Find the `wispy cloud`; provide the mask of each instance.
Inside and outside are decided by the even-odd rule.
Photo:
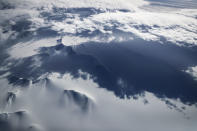
[[[197,66],[193,66],[195,67],[189,67],[185,72],[189,74],[196,80],[197,80]]]

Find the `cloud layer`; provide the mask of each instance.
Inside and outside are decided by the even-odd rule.
[[[197,80],[197,71],[196,67],[191,67],[187,70],[183,72],[178,69],[183,69],[195,63],[195,50],[193,50],[197,44],[197,9],[177,9],[171,6],[169,10],[150,10],[146,7],[152,8],[151,3],[143,0],[36,0],[0,0],[0,48],[0,60],[6,60],[1,63],[0,74],[4,74],[0,80],[0,121],[9,120],[14,126],[23,128],[28,130],[31,129],[52,131],[56,130],[95,131],[123,130],[124,131],[158,130],[162,131],[171,130],[175,131],[186,130],[193,131],[196,127],[196,110],[195,81],[191,81],[193,76]],[[89,110],[85,114],[81,109],[80,104],[83,109],[85,104]],[[78,51],[75,51],[75,45],[87,46],[89,44],[89,49],[78,46]],[[114,46],[112,43],[118,43],[123,44]],[[170,1],[164,5],[169,6]],[[157,9],[162,6],[157,4]],[[130,47],[126,44],[134,44]],[[95,47],[90,46],[93,42]],[[110,46],[105,46],[110,42]],[[155,47],[154,42],[158,44]],[[6,50],[5,54],[1,53]],[[91,55],[91,51],[95,53]]]
[[[10,5],[13,5],[13,8],[3,9],[0,14],[1,19],[0,23],[3,28],[0,30],[2,43],[8,39],[15,39],[20,35],[21,31],[13,30],[13,25],[19,26],[17,22],[22,19],[30,22],[28,28],[24,28],[23,31],[27,31],[32,33],[34,37],[41,28],[47,28],[65,36],[78,37],[85,37],[89,39],[89,41],[127,41],[133,39],[138,38],[150,41],[158,41],[163,42],[167,41],[181,46],[186,45],[192,46],[197,45],[197,28],[196,9],[168,11],[167,12],[149,11],[141,8],[144,6],[148,6],[148,2],[142,1],[132,1],[126,0],[122,1],[118,0],[114,1],[101,1],[93,0],[95,1],[80,0],[82,1],[59,0],[55,2],[50,0],[46,1],[41,0],[37,1],[26,0],[22,1],[14,0],[16,1],[4,1],[4,3],[10,3]],[[120,36],[120,32],[125,34],[128,37]],[[84,12],[90,15],[83,15]]]
[[[122,130],[128,131],[133,130],[159,130],[163,131],[167,130],[172,131],[189,130],[194,131],[196,119],[196,108],[193,106],[186,106],[178,100],[169,100],[168,102],[176,103],[176,106],[180,107],[185,106],[184,112],[188,114],[185,115],[169,107],[162,101],[147,91],[144,96],[138,96],[138,99],[118,99],[112,92],[108,92],[107,90],[98,88],[97,84],[93,82],[93,81],[87,73],[83,74],[88,76],[86,80],[81,78],[75,79],[69,74],[61,75],[57,73],[53,73],[45,77],[40,78],[39,82],[30,84],[25,90],[20,87],[13,89],[11,85],[9,85],[5,79],[1,79],[2,86],[1,90],[7,90],[15,95],[15,99],[11,99],[11,102],[1,103],[1,110],[3,107],[6,112],[0,114],[1,121],[9,120],[11,120],[12,127],[20,127],[27,130],[31,128],[37,131],[50,131],[57,130],[61,131],[65,130],[86,131],[93,131],[91,130],[99,131],[101,130],[106,131],[113,130],[117,131]],[[73,90],[82,94],[93,101],[93,103],[96,108],[92,108],[85,113],[80,111],[72,99],[69,99],[69,106],[59,105],[60,99],[64,90]],[[7,95],[5,91],[0,93],[1,97]],[[0,99],[0,102],[4,101],[6,99]]]

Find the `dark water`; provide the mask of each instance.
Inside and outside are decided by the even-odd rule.
[[[47,72],[71,73],[76,78],[80,76],[78,73],[79,70],[89,73],[96,82],[102,87],[114,92],[118,97],[122,98],[126,95],[128,98],[138,94],[142,94],[146,91],[153,93],[160,98],[168,98],[179,99],[186,104],[193,104],[197,102],[197,83],[192,76],[184,72],[188,67],[197,65],[197,50],[195,47],[191,48],[187,47],[181,47],[168,43],[164,45],[156,42],[149,42],[135,39],[137,40],[120,43],[87,43],[72,47],[61,44],[51,47],[40,48],[40,54],[26,58],[18,65],[10,69],[11,74],[8,78],[10,83],[22,85],[28,84],[28,79],[33,78],[36,80],[37,77]],[[40,57],[42,64],[35,70],[31,71],[31,65],[34,57]],[[57,55],[56,51],[60,51]],[[86,79],[85,75],[83,79]],[[23,79],[18,79],[22,77]]]
[[[113,43],[109,44],[93,43],[81,45],[76,48],[77,52],[78,52],[94,56],[103,66],[108,72],[108,77],[105,72],[101,73],[102,74],[101,78],[102,80],[97,83],[107,83],[110,85],[107,88],[114,91],[118,96],[125,94],[129,96],[136,93],[140,93],[144,91],[152,92],[156,95],[160,97],[176,98],[180,98],[184,102],[195,103],[197,100],[197,96],[195,92],[197,91],[197,83],[192,77],[187,74],[183,72],[188,66],[197,65],[197,49],[193,48],[183,48],[168,44],[162,45],[158,43],[151,42],[147,42],[140,40],[128,42],[122,43]],[[114,84],[117,82],[112,79],[118,80],[118,78],[122,79],[124,84],[122,90]]]

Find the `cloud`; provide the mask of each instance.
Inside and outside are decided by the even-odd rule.
[[[49,39],[33,40],[27,42],[19,43],[15,45],[8,49],[9,55],[10,53],[10,58],[19,59],[32,56],[37,54],[39,52],[37,52],[40,47],[48,47],[56,45],[56,40],[59,38],[47,38]]]
[[[161,41],[161,38],[165,38],[168,41],[181,46],[187,46],[183,44],[186,43],[193,46],[197,45],[197,29],[196,10],[190,9],[189,11],[183,10],[179,12],[175,11],[160,12],[156,11],[148,11],[140,8],[149,3],[142,0],[89,0],[59,0],[55,1],[51,0],[41,0],[37,1],[29,0],[7,0],[13,7],[1,10],[0,15],[0,38],[2,43],[9,39],[18,40],[18,36],[22,33],[32,32],[31,39],[27,42],[22,41],[24,37],[14,45],[7,50],[11,57],[15,59],[21,59],[38,54],[37,50],[41,47],[50,47],[56,45],[56,40],[63,35],[63,44],[68,45],[75,45],[92,41],[103,42],[119,41],[119,42],[131,40],[137,38],[143,39],[149,41]],[[17,103],[12,105],[6,106],[5,110],[0,110],[1,112],[6,111],[14,114],[19,110],[25,109],[29,114],[31,119],[29,124],[41,126],[45,129],[53,130],[58,129],[78,130],[82,131],[95,130],[129,130],[171,130],[173,125],[175,131],[180,129],[187,130],[191,130],[195,128],[196,116],[196,107],[185,105],[178,100],[170,100],[179,107],[186,106],[186,112],[192,117],[187,121],[181,113],[167,108],[166,104],[149,92],[146,92],[144,97],[139,96],[138,100],[131,99],[127,100],[120,99],[111,92],[103,88],[98,88],[98,84],[93,81],[87,73],[87,80],[80,78],[75,79],[70,74],[60,75],[56,73],[51,73],[48,78],[40,79],[35,83],[30,82],[29,86],[26,90],[22,90],[21,87],[14,88],[8,84],[6,80],[0,80],[2,88],[0,88],[0,101],[1,105],[5,104],[3,101],[7,91],[11,91],[16,94]],[[59,97],[64,89],[77,91],[81,93],[93,100],[97,108],[85,116],[80,112],[74,112],[75,107],[61,108],[57,107],[57,101]],[[20,20],[26,20],[31,22],[27,26],[28,28],[13,29],[13,26],[17,27]],[[85,16],[81,15],[86,8],[91,7],[89,11],[92,9],[98,9],[102,11]],[[197,79],[197,67],[191,67],[185,71]],[[82,11],[72,13],[66,12],[66,8],[72,9],[76,8],[82,9]],[[120,78],[119,85],[123,88],[127,85]],[[144,98],[151,101],[149,105],[143,105]],[[48,86],[54,86],[56,91],[50,92]],[[39,66],[40,59],[35,57],[34,61]],[[55,31],[54,35],[49,35],[51,31]],[[25,78],[18,78],[20,81],[25,80]],[[55,6],[58,11],[53,11]],[[41,13],[48,14],[44,17]],[[8,69],[4,67],[0,70]],[[52,58],[55,62],[56,57]],[[55,19],[60,16],[59,20]],[[39,35],[42,38],[38,39]],[[44,32],[42,29],[46,29]],[[80,64],[75,65],[80,66]]]
[[[27,30],[34,32],[40,28],[49,27],[50,29],[66,35],[69,34],[76,36],[76,34],[83,35],[86,31],[85,37],[90,37],[94,39],[100,38],[101,40],[104,35],[107,38],[103,40],[115,41],[114,40],[126,41],[137,37],[145,40],[152,41],[160,41],[164,38],[168,41],[181,46],[190,45],[192,46],[197,45],[197,21],[195,17],[197,11],[195,9],[191,9],[178,11],[168,11],[166,12],[150,11],[140,8],[145,5],[148,6],[149,2],[140,0],[131,1],[127,0],[122,1],[118,0],[114,2],[114,1],[95,0],[91,1],[83,0],[77,1],[63,0],[59,0],[55,2],[50,0],[45,1],[43,0],[36,1],[26,0],[21,1],[17,0],[13,1],[7,1],[14,5],[15,9],[10,9],[2,10],[0,14],[1,18],[1,24],[8,20],[16,21],[16,18],[20,19],[25,16],[29,16],[26,19],[32,22],[31,28]],[[98,12],[89,16],[83,17],[78,14],[66,12],[67,10],[61,11],[62,8],[86,8],[89,7],[97,9],[102,9],[102,12]],[[124,37],[115,39],[119,31],[127,33],[128,39],[122,38]],[[1,33],[2,40],[7,38],[13,34]],[[49,18],[53,16],[58,17],[66,17],[60,21]],[[48,16],[44,16],[40,15],[44,12],[49,13]],[[53,10],[55,6],[58,9],[56,13]],[[128,11],[122,11],[117,9],[128,9]],[[71,18],[66,18],[68,16]],[[94,33],[99,32],[101,33]]]
[[[197,80],[197,66],[193,66],[195,67],[189,67],[185,72],[189,74],[196,80]]]
[[[84,75],[88,75],[86,80],[79,78],[75,79],[69,74],[61,75],[57,73],[48,74],[46,78],[41,79],[37,82],[32,84],[24,90],[17,88],[13,88],[5,82],[7,81],[2,79],[0,81],[2,84],[2,91],[0,96],[2,97],[6,96],[6,92],[8,86],[10,86],[9,91],[12,91],[16,96],[15,101],[5,108],[9,115],[8,120],[15,118],[18,111],[25,111],[24,113],[20,113],[21,115],[21,121],[17,124],[20,124],[26,128],[31,125],[35,125],[44,130],[50,131],[55,129],[62,130],[89,131],[95,130],[96,131],[123,130],[127,131],[134,130],[162,130],[160,131],[170,130],[173,128],[174,131],[179,131],[179,129],[188,130],[192,130],[195,128],[196,116],[196,108],[193,106],[189,106],[185,105],[178,100],[169,100],[168,102],[174,103],[179,107],[185,106],[186,107],[185,111],[190,118],[191,119],[186,119],[184,115],[176,110],[172,110],[167,107],[165,102],[162,101],[149,92],[145,92],[145,96],[138,96],[137,100],[132,98],[130,99],[121,99],[116,97],[113,93],[106,90],[102,88],[98,88],[98,86],[91,78],[88,74],[80,72]],[[74,105],[66,106],[58,106],[59,98],[61,97],[64,90],[73,90],[82,94],[93,100],[95,107],[85,114],[77,109]],[[148,104],[144,104],[144,98],[150,102]],[[4,100],[3,97],[0,102]],[[71,99],[70,102],[74,102]],[[14,120],[17,122],[17,119]],[[179,128],[175,128],[178,126]]]
[[[106,1],[104,0],[69,0],[59,0],[55,1],[51,0],[40,0],[36,1],[32,0],[2,0],[6,2],[6,3],[8,2],[12,5],[14,5],[20,7],[26,6],[32,7],[36,6],[39,7],[45,5],[49,7],[54,5],[58,7],[68,8],[79,7],[88,7],[105,8],[115,9],[120,8],[136,8],[140,6],[142,6],[147,4],[149,3],[143,0],[115,0],[117,1],[111,0]],[[21,5],[18,5],[19,4]]]
[[[197,6],[196,0],[180,0],[182,1],[176,0],[167,0],[163,1],[159,0],[147,0],[151,2],[151,5],[156,6],[160,6],[160,7],[164,6],[174,8],[194,8],[194,10]]]
[[[110,21],[112,21],[117,25],[119,29],[126,32],[130,32],[139,37],[146,40],[151,40],[156,41],[160,39],[160,37],[166,38],[168,40],[176,44],[180,44],[182,42],[184,42],[192,45],[196,45],[197,43],[196,36],[197,38],[197,20],[193,18],[190,18],[185,16],[174,14],[163,13],[147,12],[144,11],[140,12],[126,12],[128,13],[121,12],[103,13],[96,15],[92,16],[92,21],[95,21],[101,23],[100,25],[105,25],[106,23],[110,23]],[[179,21],[176,20],[179,19]],[[114,26],[113,23],[112,26]]]

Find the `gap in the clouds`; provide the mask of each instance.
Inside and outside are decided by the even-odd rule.
[[[141,91],[146,90],[153,92],[160,97],[166,96],[173,98],[179,98],[186,102],[186,99],[191,100],[195,103],[197,97],[194,93],[196,89],[197,82],[193,80],[193,78],[181,71],[188,68],[188,66],[195,65],[197,64],[196,58],[197,52],[196,48],[179,47],[170,43],[163,45],[156,42],[149,42],[141,40],[135,40],[128,42],[106,44],[98,43],[92,43],[81,45],[77,47],[77,51],[82,53],[94,56],[100,62],[111,72],[124,80],[127,86],[125,93],[129,95],[129,92]],[[142,90],[140,89],[142,86]]]
[[[196,56],[197,52],[196,48],[184,47],[180,47],[169,43],[163,44],[155,42],[136,39],[132,41],[118,43],[116,42],[106,43],[90,42],[75,46],[65,46],[64,44],[60,43],[54,46],[41,48],[38,54],[22,59],[17,65],[9,67],[9,72],[11,73],[8,77],[11,84],[23,85],[26,79],[33,80],[38,79],[40,75],[52,72],[59,72],[60,74],[71,73],[76,79],[80,76],[78,71],[80,70],[91,75],[92,79],[101,87],[111,91],[117,96],[121,98],[128,97],[135,97],[136,94],[143,94],[144,90],[151,92],[160,98],[180,99],[183,103],[190,104],[195,104],[197,101],[197,96],[195,95],[197,83],[190,75],[184,72],[189,66],[197,65]],[[35,63],[41,63],[38,65]]]

